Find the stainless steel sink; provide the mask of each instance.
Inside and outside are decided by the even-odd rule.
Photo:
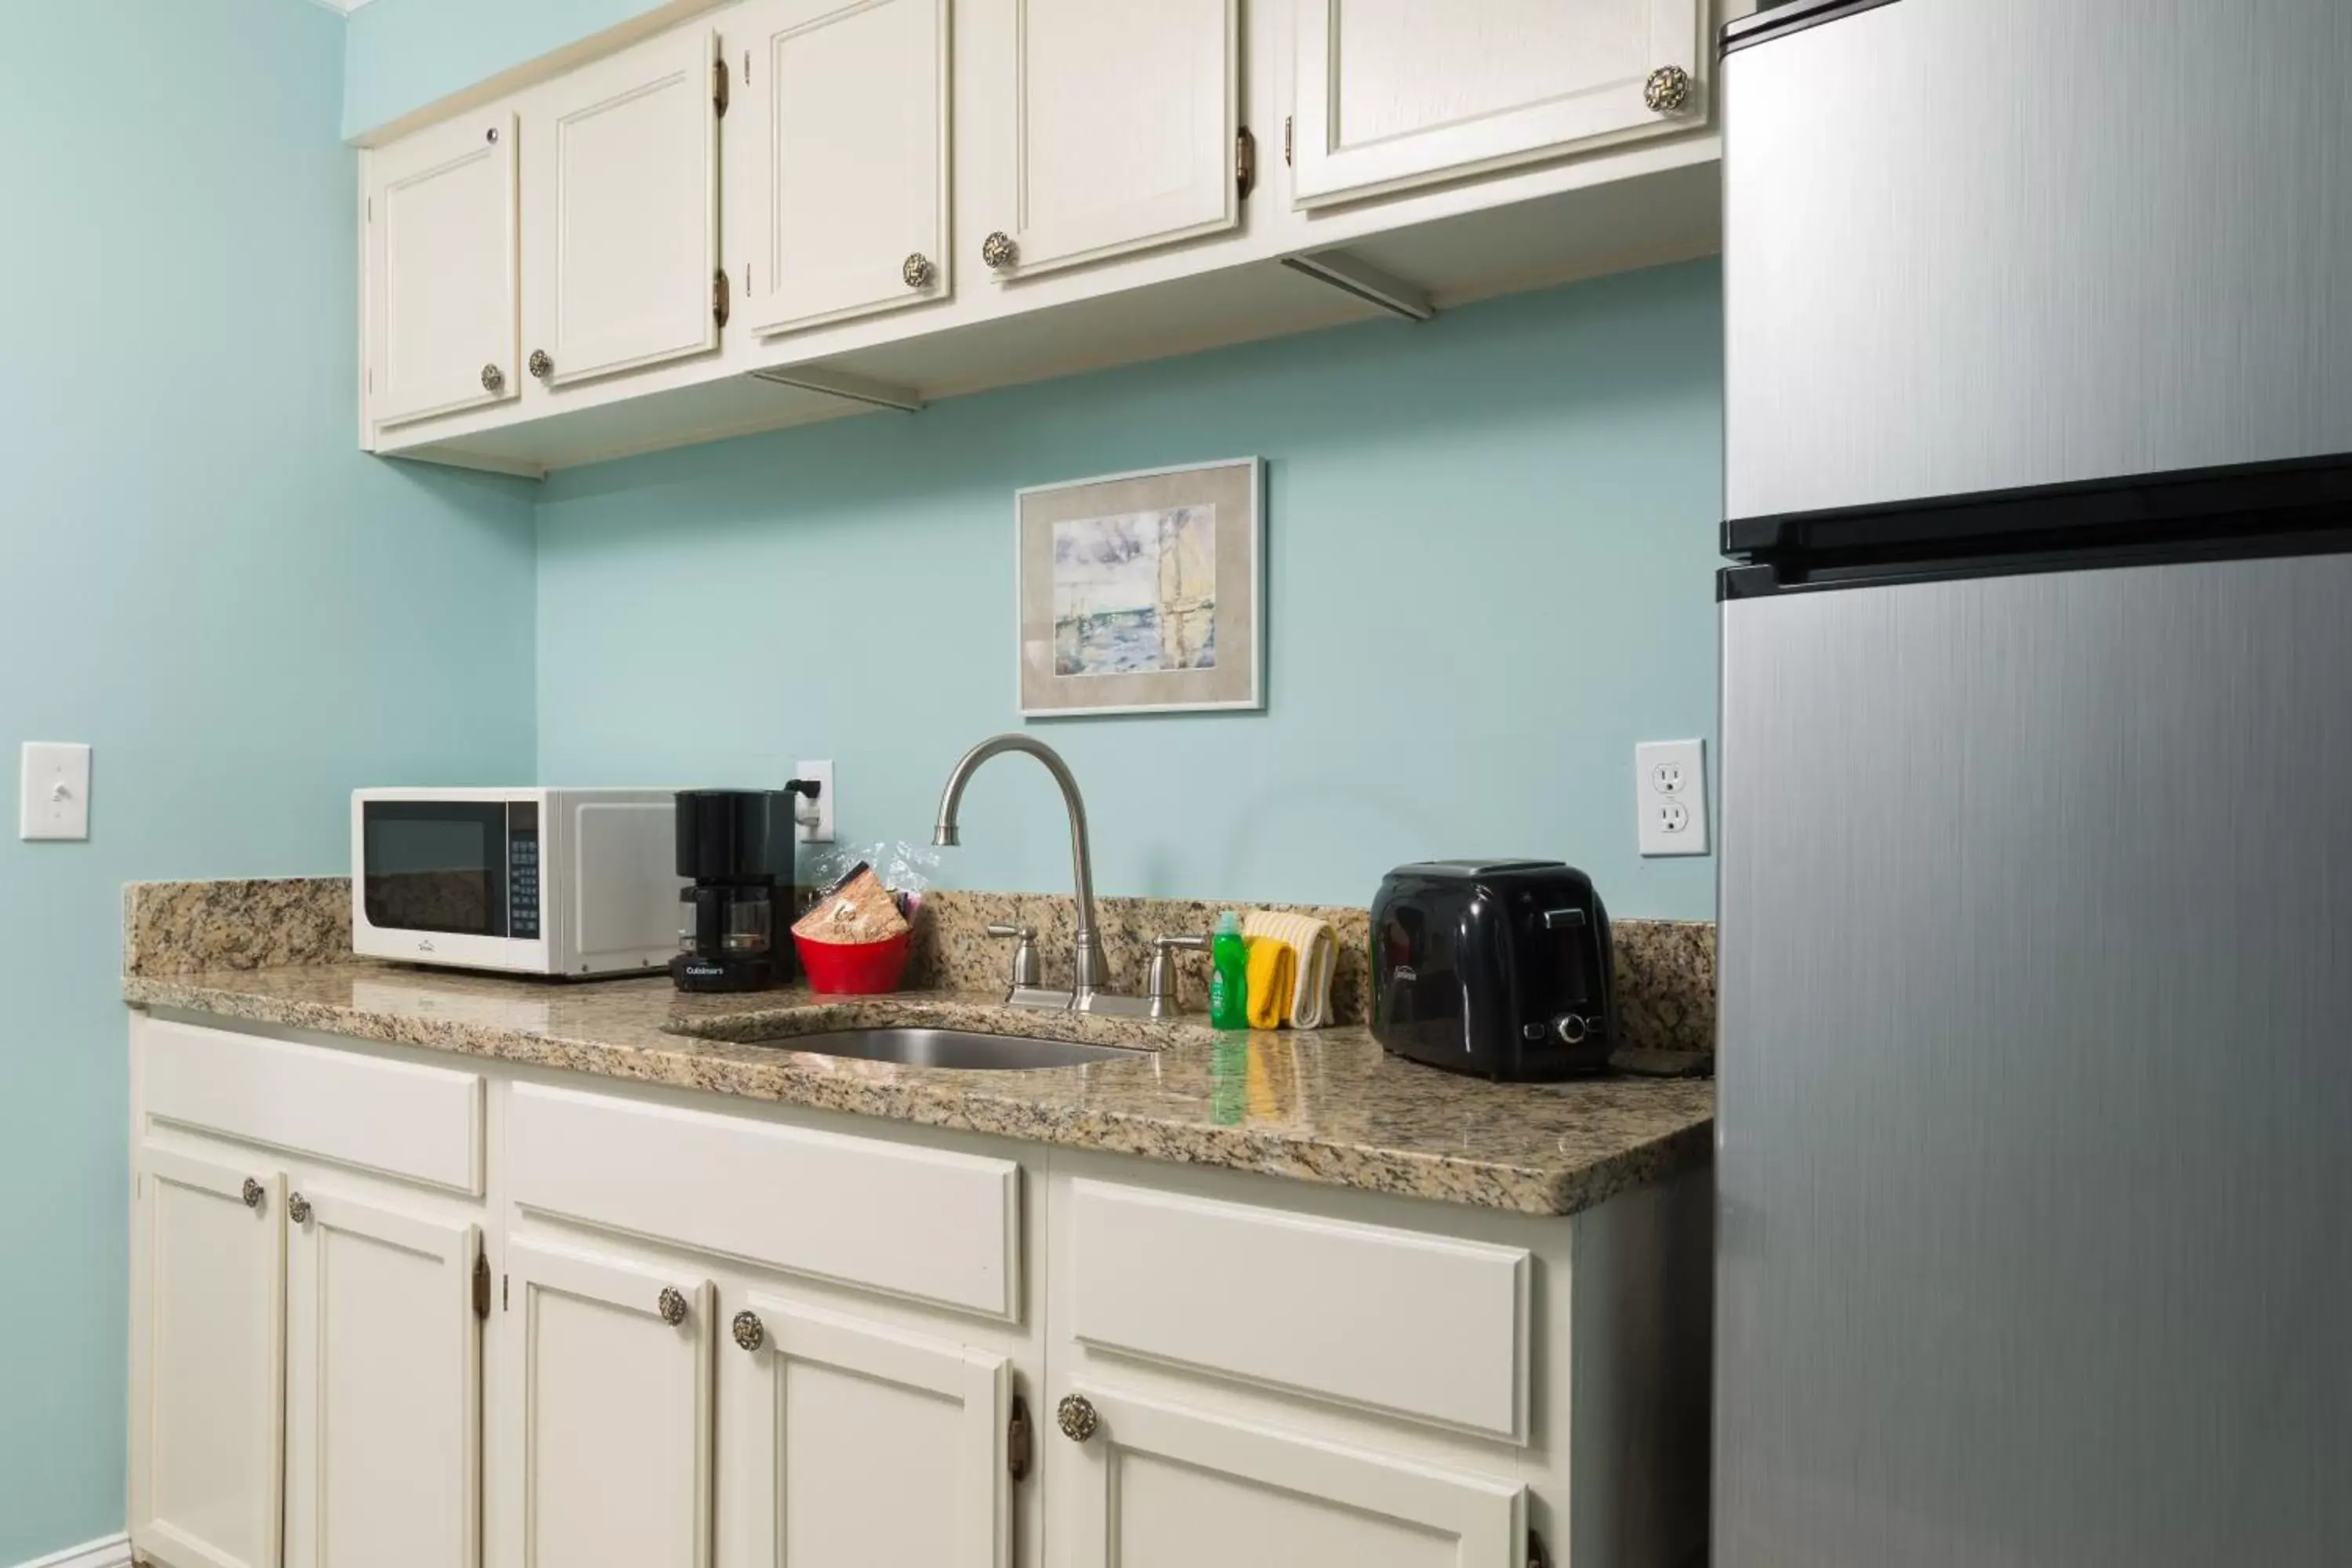
[[[795,1036],[776,1036],[757,1042],[783,1049],[935,1068],[989,1070],[1060,1068],[1109,1060],[1132,1060],[1149,1056],[1148,1051],[1125,1047],[922,1027],[885,1027]]]

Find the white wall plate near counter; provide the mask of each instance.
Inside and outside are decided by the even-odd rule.
[[[27,742],[23,745],[20,795],[20,838],[24,840],[87,840],[89,837],[89,794],[90,772],[90,748],[88,744]]]

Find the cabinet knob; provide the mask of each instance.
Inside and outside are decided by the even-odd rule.
[[[530,374],[543,381],[551,376],[554,367],[551,357],[542,350],[534,350],[529,357],[528,367]]]
[[[764,1342],[764,1325],[756,1313],[747,1310],[737,1314],[731,1321],[732,1337],[740,1348],[747,1352],[757,1352]]]
[[[684,1295],[674,1288],[665,1287],[657,1296],[656,1310],[663,1321],[673,1326],[681,1325],[688,1314],[688,1304]]]
[[[289,1195],[288,1209],[289,1217],[297,1225],[307,1225],[312,1216],[313,1210],[310,1202],[298,1191]]]
[[[266,1195],[264,1187],[257,1180],[248,1177],[244,1181],[241,1190],[241,1197],[245,1205],[252,1209],[259,1209]]]
[[[1646,79],[1643,91],[1645,104],[1655,114],[1674,114],[1683,112],[1688,107],[1692,85],[1689,72],[1678,66],[1664,66],[1652,72]]]
[[[992,269],[1002,269],[1013,264],[1018,252],[1011,237],[1001,230],[992,232],[983,238],[981,249],[982,258],[986,266]]]
[[[486,391],[494,394],[501,390],[505,383],[505,377],[501,369],[495,363],[486,363],[481,372],[480,378],[481,384]]]
[[[908,288],[918,289],[928,288],[935,279],[936,269],[932,262],[921,253],[912,253],[908,256],[902,265],[901,272],[902,279]]]
[[[1083,1444],[1095,1434],[1099,1425],[1098,1413],[1087,1399],[1078,1394],[1064,1396],[1056,1407],[1056,1422],[1066,1437]]]

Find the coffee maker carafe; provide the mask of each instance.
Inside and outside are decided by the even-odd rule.
[[[778,917],[777,866],[783,865],[789,898],[796,794],[814,795],[815,786],[796,780],[784,791],[689,790],[676,796],[676,870],[692,884],[681,889],[680,950],[669,965],[677,989],[693,992],[737,992],[766,989],[793,980],[795,971],[792,948],[779,940],[790,919]]]

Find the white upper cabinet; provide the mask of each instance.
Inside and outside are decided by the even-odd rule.
[[[373,153],[366,193],[368,391],[371,417],[381,426],[497,403],[516,396],[521,379],[518,362],[517,136],[514,116],[499,111],[462,117]]]
[[[950,289],[948,0],[759,0],[727,20],[739,95],[730,113],[730,177],[740,198],[729,221],[747,325],[765,335],[946,298]]]
[[[1234,227],[1241,214],[1235,167],[1240,61],[1238,0],[966,0],[964,80],[972,100],[966,122],[987,141],[969,164],[975,176],[959,205],[960,243],[1002,280]]]
[[[502,1568],[577,1568],[583,1564],[627,1564],[631,1568],[709,1568],[711,1563],[713,1291],[709,1280],[610,1256],[512,1242],[509,1247],[508,1308],[500,1333],[504,1383],[500,1472],[510,1493],[499,1563]]]
[[[1008,1568],[1013,1500],[1004,1448],[1012,1368],[1000,1353],[753,1294],[737,1302],[721,1363],[720,1561],[736,1568]]]
[[[1689,128],[1707,118],[1700,98],[1701,0],[1297,0],[1294,195],[1298,205],[1308,207],[1559,154],[1601,142]]]
[[[660,37],[564,76],[534,93],[524,104],[522,177],[526,368],[551,388],[710,351],[720,342],[715,294],[723,284],[719,269],[719,119],[716,85],[717,37],[708,29],[693,28]]]
[[[474,1568],[479,1561],[479,1322],[475,1310],[473,1276],[481,1244],[475,1223],[428,1218],[307,1186],[289,1198],[287,1561],[289,1568]]]
[[[280,1561],[283,1427],[283,1174],[265,1161],[240,1166],[147,1148],[142,1151],[133,1287],[149,1305],[133,1337],[131,1521],[142,1553],[174,1568],[276,1568]]]

